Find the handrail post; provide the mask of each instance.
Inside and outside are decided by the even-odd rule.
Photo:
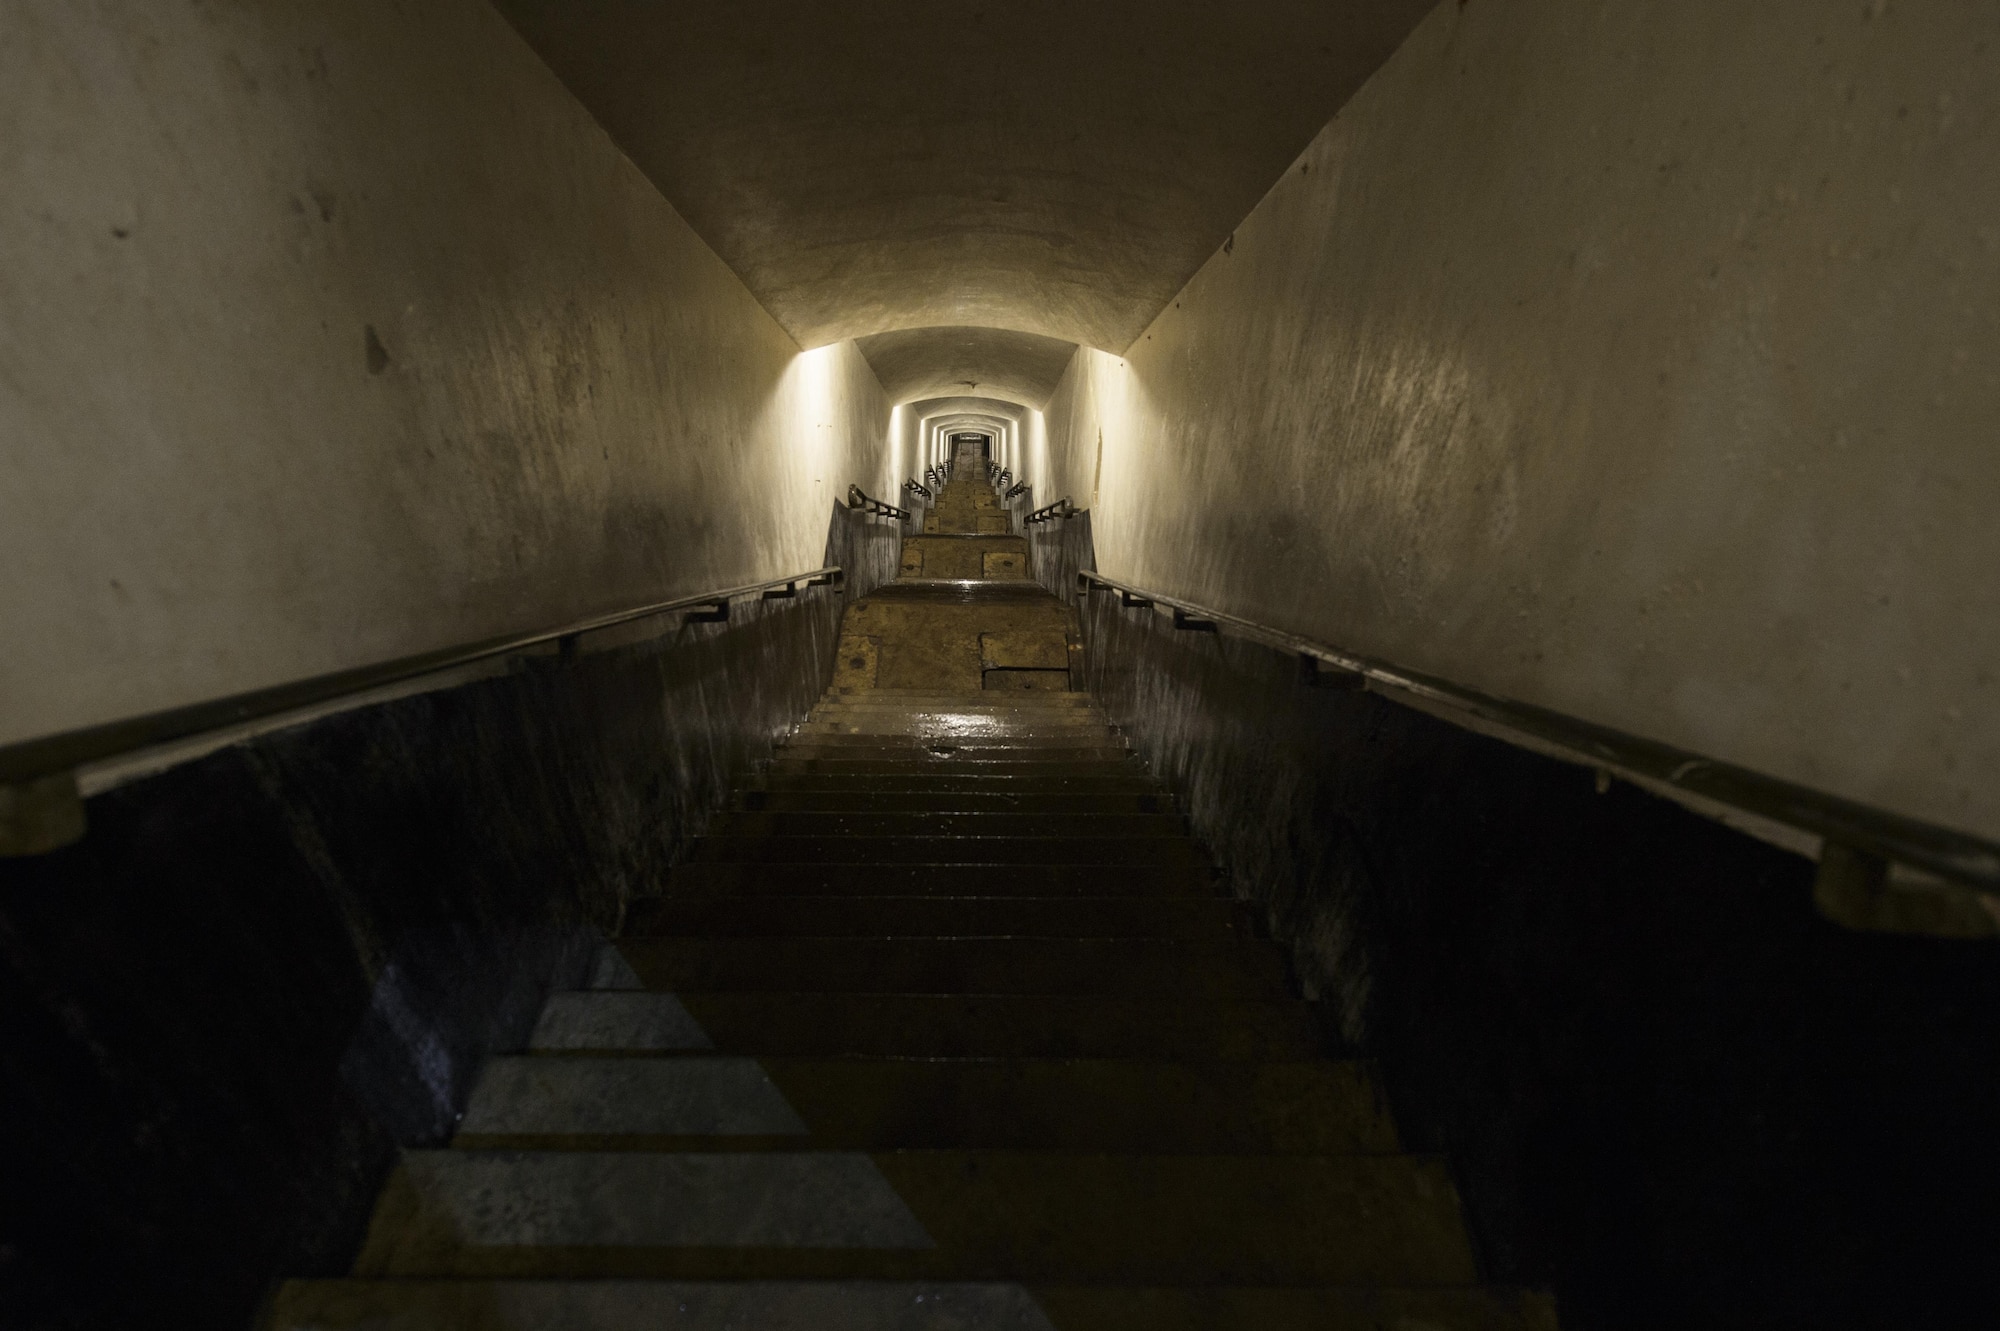
[[[80,841],[86,831],[87,821],[75,771],[68,771],[14,782],[0,782],[0,857],[19,857],[45,854]]]

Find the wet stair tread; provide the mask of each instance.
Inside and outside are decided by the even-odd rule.
[[[780,770],[798,770],[798,765],[810,763],[823,770],[830,763],[881,763],[908,764],[914,771],[959,769],[998,771],[1004,766],[1017,774],[1033,774],[1039,768],[1073,767],[1111,772],[1134,761],[1129,750],[1116,746],[1027,745],[1005,746],[952,742],[947,744],[883,743],[876,737],[852,736],[844,743],[840,737],[829,737],[827,741],[789,746],[772,759],[772,765]]]
[[[906,789],[863,791],[832,789],[763,789],[738,791],[736,811],[749,812],[881,813],[943,813],[1126,814],[1135,813],[1173,815],[1177,809],[1170,795],[1139,790],[1065,794],[1030,793],[1025,789],[939,790],[914,787]]]
[[[1283,957],[1273,945],[1240,940],[1196,941],[1167,938],[758,938],[627,938],[620,950],[648,988],[713,992],[809,990],[826,993],[895,993],[1188,994],[1214,998],[1279,999],[1288,996]]]
[[[1153,836],[951,836],[947,837],[847,835],[749,836],[716,835],[702,838],[693,851],[692,863],[721,862],[830,864],[844,862],[880,865],[908,864],[1107,865],[1205,865],[1206,857],[1190,840]]]
[[[289,1281],[277,1294],[270,1331],[514,1331],[635,1331],[659,1327],[708,1326],[757,1331],[1389,1331],[1554,1331],[1556,1322],[1545,1298],[1473,1287],[1416,1289],[1323,1286],[1310,1288],[1215,1286],[1200,1288],[1024,1285],[1012,1282],[930,1282],[373,1279]]]
[[[884,700],[871,693],[843,693],[827,696],[814,705],[808,718],[852,717],[881,720],[932,719],[946,722],[958,718],[1031,725],[1044,721],[1057,724],[1086,719],[1111,724],[1110,715],[1093,703],[1062,701],[1070,696],[1039,689],[981,689],[977,692],[937,699]]]
[[[866,895],[925,893],[1037,896],[1049,895],[1124,896],[1184,893],[1213,897],[1220,894],[1211,869],[1198,863],[1139,865],[1128,863],[1038,865],[1030,876],[1016,864],[923,862],[895,864],[855,863],[762,863],[751,861],[704,860],[686,862],[669,871],[665,885],[668,894],[743,896],[853,894]]]
[[[1324,1056],[1325,1042],[1313,1007],[1296,999],[1205,1001],[1184,996],[1136,997],[1118,995],[976,994],[945,995],[790,992],[678,993],[584,990],[552,995],[531,1042],[531,1049],[549,1054],[618,1051],[706,1050],[761,1056],[1040,1057],[1055,1058],[1125,1057],[1213,1061],[1293,1060]]]
[[[994,715],[1029,719],[1077,716],[1105,717],[1109,714],[1088,694],[1052,691],[999,692],[983,690],[975,694],[898,695],[889,690],[825,694],[814,706],[812,715],[867,714],[901,718],[933,716]]]
[[[971,726],[949,731],[928,725],[913,725],[904,729],[808,723],[796,731],[781,753],[793,753],[799,749],[882,749],[899,753],[935,753],[941,749],[1001,753],[1044,753],[1051,750],[1124,749],[1124,739],[1110,727],[1089,721],[1079,721],[1073,725],[1039,725],[1033,729],[977,729]]]
[[[948,706],[959,702],[990,699],[991,695],[982,691],[970,693],[941,688],[911,688],[877,687],[848,690],[830,689],[822,696],[828,699],[859,700],[886,704],[904,702],[914,705],[934,704]],[[1021,696],[1030,697],[1038,704],[1054,705],[1060,701],[1082,706],[1097,706],[1095,695],[1087,691],[1047,690]]]
[[[894,753],[818,751],[783,754],[771,760],[768,770],[776,775],[835,774],[845,776],[893,776],[906,780],[928,777],[1043,778],[1054,780],[1066,778],[1143,778],[1146,774],[1127,752],[1106,750],[1083,753],[1051,752],[1036,757],[994,758],[971,754],[933,756],[922,760]]]
[[[1029,689],[988,690],[965,702],[883,703],[852,694],[818,702],[800,724],[841,722],[901,727],[911,725],[942,728],[965,726],[1030,733],[1043,728],[1059,729],[1081,725],[1111,726],[1116,723],[1097,706],[1063,702],[1049,703],[1032,701],[1050,695]]]
[[[712,819],[708,835],[747,836],[1075,836],[1080,837],[1185,836],[1182,820],[1172,814],[979,811],[775,811],[727,811]]]
[[[1126,1059],[763,1058],[691,1053],[648,1058],[526,1055],[496,1059],[484,1070],[453,1145],[485,1149],[725,1149],[747,1136],[775,1149],[979,1148],[1234,1154],[1388,1154],[1397,1151],[1397,1139],[1366,1070],[1357,1064],[1315,1059],[1256,1063]]]
[[[1039,771],[1018,775],[947,769],[918,772],[900,768],[888,772],[853,774],[788,773],[769,770],[741,787],[739,794],[831,794],[844,797],[901,794],[929,796],[948,794],[1003,795],[1040,799],[1064,799],[1072,796],[1128,794],[1173,798],[1163,785],[1139,768],[1122,761],[1116,769],[1101,773],[1065,774]]]
[[[1116,897],[1038,896],[957,896],[940,894],[888,896],[831,895],[681,898],[659,898],[637,903],[627,915],[626,938],[701,934],[719,937],[836,937],[968,935],[1029,937],[1166,937],[1196,939],[1254,936],[1249,911],[1234,900],[1180,895]]]
[[[917,1150],[867,1152],[538,1152],[439,1150],[408,1152],[386,1190],[355,1270],[359,1274],[615,1275],[729,1278],[988,1278],[1199,1284],[1211,1282],[1469,1284],[1476,1278],[1449,1178],[1440,1160],[1412,1155],[1140,1155],[1092,1152]]]
[[[1092,718],[1068,718],[1045,725],[1016,725],[995,719],[967,718],[962,724],[917,722],[893,725],[885,718],[833,718],[823,722],[804,721],[788,742],[786,747],[814,747],[838,738],[853,738],[904,751],[926,747],[934,743],[954,743],[968,747],[1025,748],[1122,746],[1124,742],[1116,727]],[[859,732],[834,731],[835,724],[865,728]]]

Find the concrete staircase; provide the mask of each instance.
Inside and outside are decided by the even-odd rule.
[[[643,903],[599,961],[592,989],[552,997],[528,1051],[490,1064],[450,1149],[409,1153],[386,1190],[351,1279],[290,1282],[275,1297],[269,1327],[588,1331],[647,1327],[944,1331],[1143,1331],[1554,1327],[1542,1299],[1481,1286],[1443,1161],[1402,1152],[1367,1066],[1328,1057],[1311,1007],[1292,993],[1283,958],[1218,886],[1165,789],[1147,775],[1090,697],[1066,691],[833,690],[769,766],[743,786],[659,898]]]

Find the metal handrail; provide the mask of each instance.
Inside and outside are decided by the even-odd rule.
[[[903,489],[909,492],[920,495],[927,500],[931,499],[933,495],[931,490],[913,479],[903,482]]]
[[[1071,501],[1070,497],[1065,497],[1032,512],[1022,520],[1030,524],[1046,522],[1059,518],[1067,518],[1077,511]]]
[[[1308,682],[1346,688],[1379,687],[1418,697],[1705,800],[1730,806],[1887,861],[1907,865],[1992,895],[2000,895],[2000,844],[1851,800],[1534,705],[1511,700],[1158,593],[1142,590],[1089,571],[1078,572],[1078,593],[1088,595],[1094,585],[1118,593],[1120,606],[1169,608],[1174,614],[1176,628],[1241,638],[1298,655]]]
[[[1024,481],[1015,484],[1005,492],[1004,498],[1010,500],[1030,490],[1029,484]]]
[[[847,500],[848,507],[852,510],[863,510],[873,515],[884,516],[899,519],[906,519],[911,516],[908,511],[869,496],[856,485],[850,485]]]
[[[730,602],[745,599],[788,599],[803,586],[839,585],[845,580],[842,568],[830,566],[813,571],[719,591],[647,604],[592,617],[537,632],[512,634],[306,678],[301,680],[0,746],[0,783],[25,782],[62,774],[92,763],[309,708],[424,676],[554,643],[569,648],[580,635],[655,616],[688,610],[687,622],[726,621]]]

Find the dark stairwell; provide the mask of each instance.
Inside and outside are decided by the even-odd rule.
[[[1403,1153],[1368,1064],[1328,1058],[1314,1013],[1288,981],[1281,949],[1257,937],[1158,784],[1067,672],[988,666],[1000,642],[1032,659],[1066,662],[1069,612],[1013,565],[973,581],[904,576],[849,607],[833,687],[601,955],[588,990],[550,995],[526,1053],[489,1063],[449,1149],[408,1154],[383,1195],[351,1280],[292,1283],[279,1292],[272,1328],[431,1325],[1269,1328],[1419,1324],[1503,1328],[1553,1325],[1546,1302],[1481,1288],[1445,1162]],[[910,549],[998,535],[982,457],[967,451]]]
[[[568,1327],[1933,1327],[2000,1323],[1988,1257],[2000,1238],[2000,581],[1995,380],[2000,32],[1984,7],[1450,0],[685,6],[561,0],[154,5],[23,0],[0,11],[0,1189],[0,1327]]]

